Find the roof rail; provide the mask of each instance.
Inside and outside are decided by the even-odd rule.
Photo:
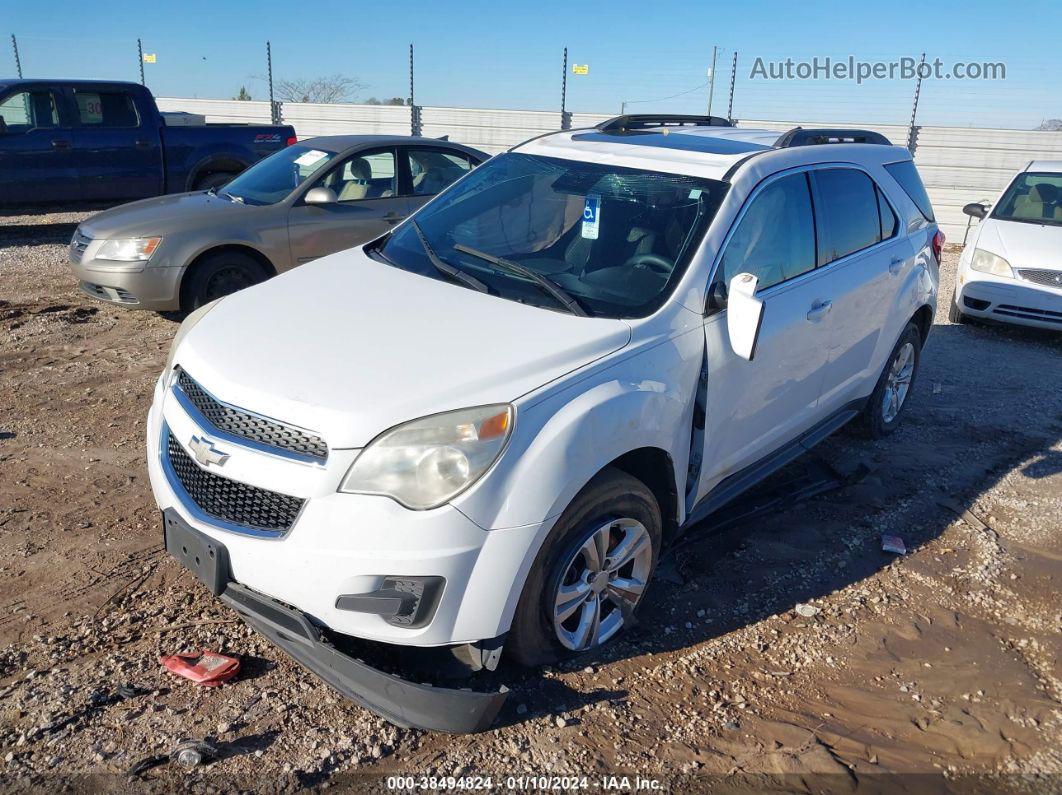
[[[732,127],[733,125],[729,120],[716,116],[683,115],[679,114],[632,114],[616,116],[596,125],[596,129],[606,132],[643,132],[658,128],[678,126],[719,126]]]
[[[869,130],[846,128],[822,128],[806,129],[797,127],[782,135],[775,144],[775,148],[786,148],[809,145],[848,143],[874,144],[892,146],[891,142],[882,134]]]

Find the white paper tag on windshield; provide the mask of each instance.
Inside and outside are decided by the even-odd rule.
[[[581,235],[583,239],[597,240],[599,235],[601,200],[599,195],[588,195],[585,200],[582,220]]]
[[[327,155],[327,153],[319,150],[309,150],[294,160],[294,163],[301,166],[309,166],[315,164]]]

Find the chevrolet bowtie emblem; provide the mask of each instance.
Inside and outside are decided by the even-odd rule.
[[[193,436],[189,443],[189,448],[198,462],[205,467],[211,465],[223,466],[230,457],[229,453],[225,453],[218,450],[209,439]]]

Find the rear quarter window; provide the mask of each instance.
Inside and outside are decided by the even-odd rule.
[[[927,221],[935,221],[931,203],[923,183],[912,160],[896,162],[884,166],[889,173],[900,185],[917,207]]]

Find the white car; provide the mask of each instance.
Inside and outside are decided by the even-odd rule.
[[[490,725],[506,695],[408,682],[344,651],[349,643],[439,649],[474,670],[495,667],[501,653],[530,666],[598,647],[629,625],[663,552],[697,522],[852,419],[877,438],[898,425],[933,321],[942,241],[909,153],[871,132],[843,130],[764,131],[719,126],[699,117],[620,117],[593,129],[560,132],[530,140],[472,171],[387,235],[365,246],[340,252],[204,307],[184,320],[156,388],[148,422],[149,471],[170,551],[258,629],[340,691],[400,725],[470,732]]]
[[[960,257],[955,293],[949,309],[949,319],[960,324],[967,316],[1047,329],[1062,330],[1062,161],[1031,161],[1014,179],[989,211],[989,205],[970,203],[963,210],[970,216],[982,219],[971,242]]]

